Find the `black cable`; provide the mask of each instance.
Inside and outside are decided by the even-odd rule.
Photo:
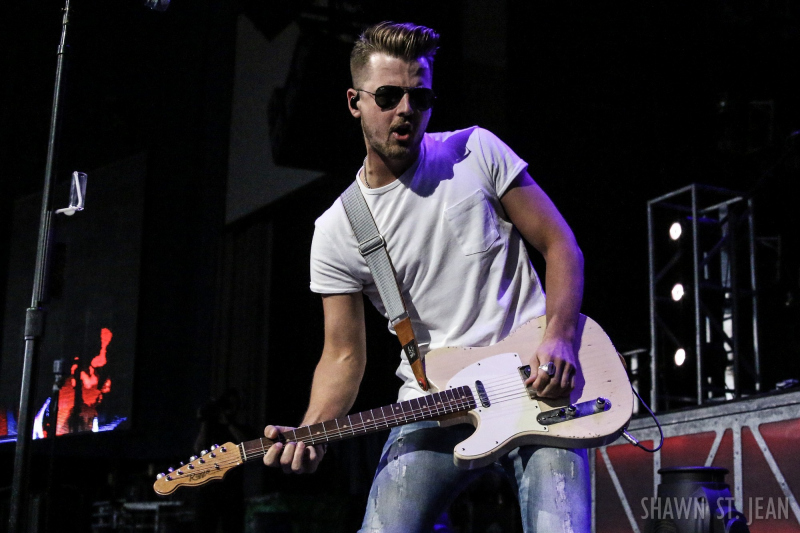
[[[655,449],[651,449],[644,446],[633,436],[627,431],[627,425],[623,429],[623,436],[634,445],[649,453],[655,453],[662,448],[664,441],[664,437],[662,428],[656,416],[647,404],[633,387],[632,385],[631,387],[634,393],[642,404],[647,410],[657,425],[660,435],[660,443]]]

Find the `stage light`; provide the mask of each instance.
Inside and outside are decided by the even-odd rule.
[[[670,227],[669,232],[670,238],[673,240],[678,240],[682,233],[682,225],[678,222],[674,222]]]
[[[680,283],[676,283],[673,287],[671,291],[671,295],[673,300],[677,302],[677,301],[681,300],[685,293],[683,285]]]
[[[677,367],[678,366],[682,366],[685,361],[686,357],[686,353],[684,349],[683,348],[679,348],[675,353],[674,357],[674,361]]]

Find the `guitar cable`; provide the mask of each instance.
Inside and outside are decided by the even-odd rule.
[[[634,386],[630,386],[634,393],[641,403],[648,411],[655,422],[660,434],[660,442],[656,448],[651,449],[642,445],[638,439],[637,439],[627,431],[627,424],[623,429],[623,437],[635,446],[640,448],[645,451],[653,454],[662,448],[664,441],[664,437],[662,428],[656,416],[647,404],[633,387]]]

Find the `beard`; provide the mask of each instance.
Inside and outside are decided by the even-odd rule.
[[[382,137],[377,133],[369,128],[362,118],[361,124],[366,143],[376,152],[387,159],[398,161],[407,160],[416,156],[419,152],[422,136],[424,132],[426,124],[416,124],[413,128],[413,134],[407,142],[399,141],[390,134],[395,127],[389,127],[389,138]]]

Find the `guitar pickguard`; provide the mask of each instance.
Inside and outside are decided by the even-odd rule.
[[[548,427],[538,422],[537,417],[541,412],[539,401],[529,397],[518,369],[523,364],[517,353],[509,352],[491,356],[464,368],[454,375],[447,383],[448,389],[468,385],[476,396],[485,396],[470,413],[476,428],[475,433],[456,447],[456,456],[470,463],[490,454],[497,455],[498,450],[513,446],[513,439],[518,435],[534,432],[544,434],[549,431]]]

